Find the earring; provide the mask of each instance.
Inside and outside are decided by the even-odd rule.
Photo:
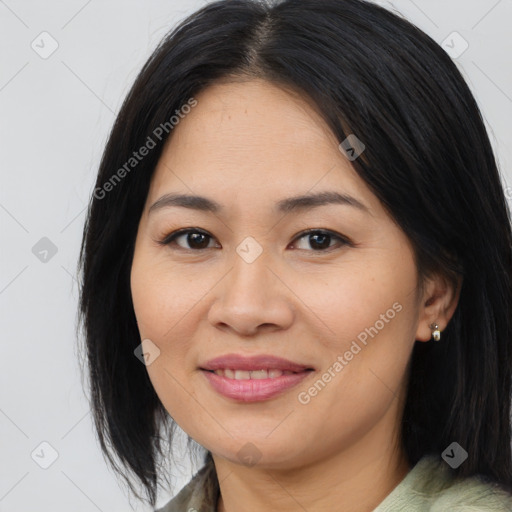
[[[441,332],[439,329],[439,327],[436,323],[432,323],[430,326],[430,327],[432,330],[432,337],[435,341],[439,341],[440,340]]]

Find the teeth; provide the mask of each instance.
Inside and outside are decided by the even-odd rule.
[[[267,370],[263,369],[254,371],[250,371],[227,369],[217,369],[214,373],[219,376],[237,380],[254,380],[271,378],[275,378],[279,377],[283,375],[289,375],[295,373],[290,371],[284,371],[277,369],[273,369]]]
[[[263,379],[268,378],[268,371],[263,369],[262,370],[254,371],[250,371],[250,378],[253,379]]]

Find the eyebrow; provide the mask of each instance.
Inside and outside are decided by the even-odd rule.
[[[363,203],[357,199],[347,194],[329,191],[312,194],[295,196],[281,200],[276,203],[277,212],[287,213],[291,212],[304,211],[331,204],[348,205],[370,214],[370,209]],[[157,210],[170,207],[182,207],[206,212],[218,213],[223,210],[223,206],[214,200],[202,196],[183,194],[177,194],[172,193],[161,196],[149,209],[148,214]]]

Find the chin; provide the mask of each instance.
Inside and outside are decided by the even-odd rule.
[[[224,439],[220,444],[218,438],[214,445],[202,444],[214,455],[230,461],[234,464],[250,467],[256,467],[262,469],[288,469],[294,466],[300,466],[304,461],[304,455],[300,449],[299,445],[289,436],[285,439],[281,437],[277,436],[273,439],[267,438],[265,434],[260,432],[258,435],[247,435]]]

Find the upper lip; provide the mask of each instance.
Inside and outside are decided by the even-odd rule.
[[[305,365],[293,362],[283,358],[265,354],[259,355],[245,356],[238,354],[228,354],[212,359],[201,365],[201,369],[212,371],[223,369],[230,369],[250,371],[277,369],[283,371],[301,372],[314,369],[309,365]]]

